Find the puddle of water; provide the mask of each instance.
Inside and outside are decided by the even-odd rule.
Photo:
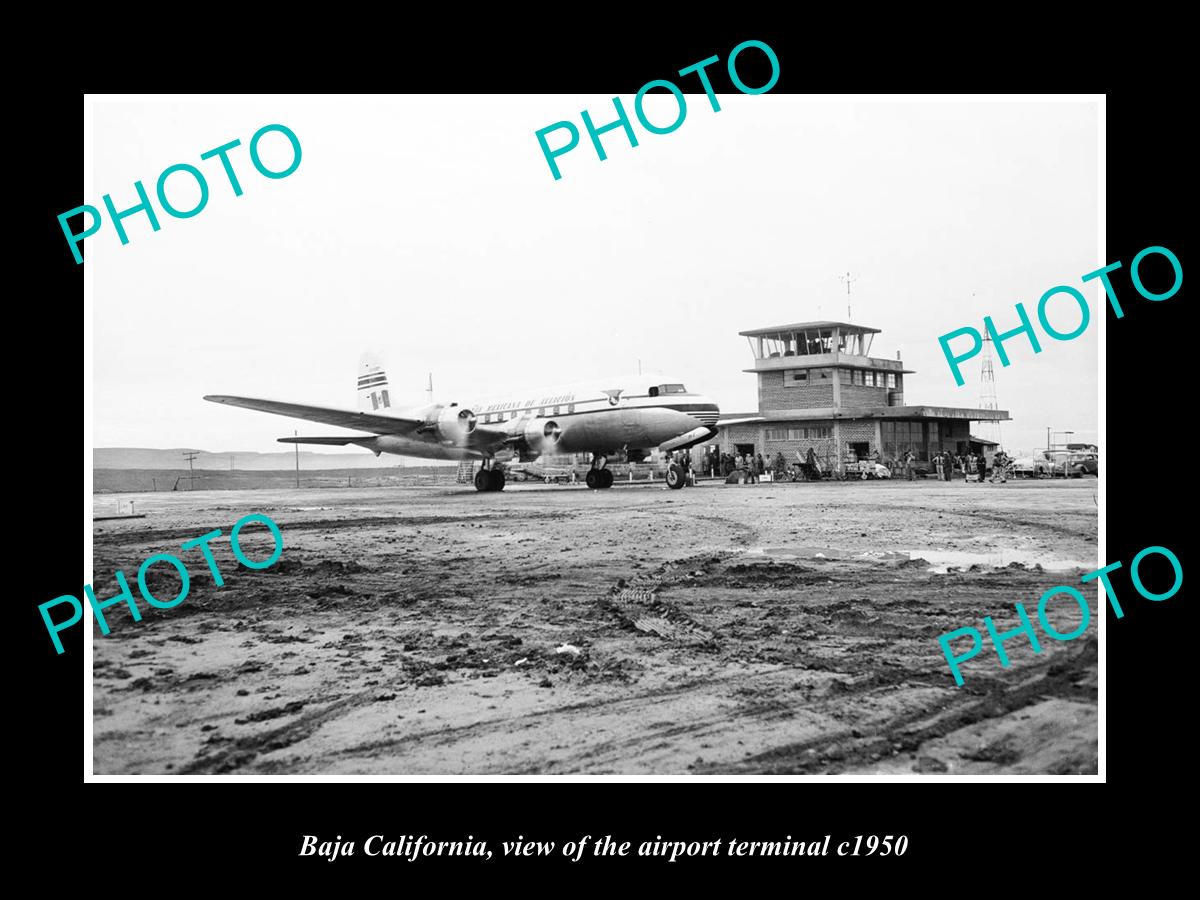
[[[944,574],[952,569],[967,568],[973,565],[995,568],[1003,568],[1015,562],[1029,567],[1040,565],[1045,571],[1063,571],[1077,569],[1091,570],[1097,568],[1094,562],[1050,556],[1036,551],[1002,547],[981,551],[946,550],[929,548],[910,551],[910,557],[914,559],[921,558],[931,563],[930,572]]]
[[[803,547],[787,547],[785,548],[750,548],[745,551],[746,555],[801,559],[853,559],[886,561],[893,560],[909,560],[909,553],[894,551],[852,551],[833,548]]]
[[[793,559],[836,560],[905,561],[923,559],[932,564],[927,571],[938,574],[945,574],[951,570],[968,568],[973,565],[991,568],[1003,568],[1013,563],[1029,566],[1040,565],[1045,571],[1065,571],[1079,568],[1089,570],[1097,567],[1094,562],[1049,556],[1039,551],[1006,547],[990,548],[984,551],[925,548],[908,551],[853,551],[834,548],[808,547],[761,547],[746,549],[745,555]]]

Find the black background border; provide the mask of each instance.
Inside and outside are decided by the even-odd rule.
[[[49,643],[35,605],[57,595],[77,592],[78,489],[70,476],[91,454],[73,437],[38,439],[40,429],[17,421],[13,427],[36,440],[45,476],[26,502],[18,581],[24,657],[14,673],[20,712],[17,775],[32,774],[43,796],[21,806],[33,843],[64,852],[60,840],[86,834],[117,852],[124,836],[137,836],[137,878],[186,862],[188,885],[221,884],[234,868],[258,878],[301,877],[306,884],[337,883],[352,871],[410,879],[418,872],[474,881],[507,869],[522,879],[547,871],[591,877],[657,869],[683,880],[706,879],[713,870],[867,876],[974,870],[963,884],[974,884],[985,869],[1008,878],[1028,852],[1052,853],[1066,867],[1116,836],[1126,849],[1162,837],[1163,827],[1142,806],[1168,800],[1172,781],[1187,772],[1183,662],[1187,587],[1163,604],[1137,599],[1128,580],[1128,562],[1144,546],[1166,545],[1188,566],[1179,511],[1191,462],[1172,436],[1195,370],[1186,371],[1186,287],[1168,301],[1153,304],[1138,297],[1128,281],[1128,261],[1145,246],[1166,245],[1188,270],[1183,228],[1185,144],[1175,129],[1184,111],[1158,56],[1147,53],[1157,79],[1144,90],[1130,83],[1131,75],[1090,70],[1049,34],[1019,47],[946,42],[933,57],[902,41],[871,67],[848,65],[831,38],[803,31],[749,26],[653,36],[632,31],[619,38],[479,42],[413,41],[392,55],[369,54],[336,77],[306,49],[295,77],[272,87],[256,65],[170,76],[154,87],[161,91],[359,90],[633,94],[642,83],[754,38],[770,43],[782,63],[777,93],[864,91],[1107,91],[1107,259],[1126,266],[1113,277],[1127,314],[1118,321],[1107,311],[1107,559],[1127,565],[1113,580],[1127,613],[1120,621],[1107,612],[1106,780],[1129,793],[1118,806],[1134,819],[1107,820],[1117,814],[1097,796],[1063,798],[1057,784],[962,785],[921,790],[870,784],[569,784],[425,783],[388,785],[278,784],[233,796],[233,788],[155,784],[96,785],[82,795],[82,629],[63,635],[67,652],[59,658]],[[908,834],[911,848],[901,860],[743,859],[667,864],[633,858],[571,865],[555,860],[423,860],[416,864],[358,857],[334,865],[295,856],[303,833],[362,839],[371,834],[428,834],[436,839],[487,838],[493,846],[516,835],[556,842],[611,833],[623,840],[802,837]],[[60,85],[23,101],[25,119],[38,134],[20,227],[35,231],[18,242],[41,260],[18,326],[48,363],[34,362],[37,372],[83,356],[74,319],[81,305],[83,267],[74,264],[54,216],[85,201],[79,184],[82,95],[75,85]],[[31,392],[54,423],[77,422],[84,395],[67,389]],[[144,90],[146,86],[104,70],[87,90]],[[733,90],[716,65],[711,70],[718,95]],[[1075,34],[1070,45],[1083,55],[1087,35]],[[11,257],[9,273],[19,277],[26,261]],[[761,83],[747,54],[746,83]],[[1050,74],[1037,59],[1066,61]],[[551,103],[546,124],[566,115]],[[16,386],[30,379],[28,371],[11,375]]]

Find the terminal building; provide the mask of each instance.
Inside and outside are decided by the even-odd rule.
[[[901,360],[871,356],[872,341],[881,330],[832,320],[775,326],[739,333],[748,339],[755,365],[746,371],[758,379],[758,412],[721,415],[718,435],[708,442],[723,452],[760,454],[771,460],[780,452],[791,463],[812,448],[824,469],[844,472],[846,464],[872,458],[888,466],[912,450],[918,469],[930,469],[930,459],[941,450],[961,455],[981,440],[970,436],[971,421],[1002,421],[1011,418],[1005,410],[906,405],[905,378],[914,372],[904,369]],[[692,449],[693,458],[705,452],[705,444]]]

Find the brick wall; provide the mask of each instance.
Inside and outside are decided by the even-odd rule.
[[[790,409],[831,408],[833,404],[833,385],[831,379],[823,379],[815,382],[799,383],[794,386],[786,385],[784,380],[785,372],[781,370],[759,373],[759,411]]]
[[[881,388],[842,384],[840,388],[840,399],[842,408],[860,408],[884,406],[888,406],[888,388]]]
[[[836,449],[833,437],[833,420],[806,420],[800,421],[771,422],[766,425],[767,433],[765,444],[764,459],[768,456],[773,460],[777,452],[782,452],[787,463],[797,462],[796,451],[804,458],[811,446],[822,466],[827,468],[833,465],[836,460]],[[809,429],[810,433],[817,428],[827,428],[830,436],[825,438],[776,439],[769,436],[770,431],[790,429]]]
[[[822,467],[827,471],[835,467],[836,457],[833,438],[825,439],[814,439],[793,441],[787,440],[767,440],[763,459],[769,458],[772,462],[779,451],[783,453],[786,463],[793,464],[797,462],[796,452],[800,452],[801,458],[806,456],[808,449],[812,447]]]

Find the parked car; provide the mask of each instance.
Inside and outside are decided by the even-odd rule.
[[[1014,477],[1035,477],[1036,473],[1036,466],[1033,457],[1030,456],[1026,457],[1019,457],[1012,460],[1011,473]]]
[[[1070,455],[1065,451],[1053,451],[1037,450],[1031,456],[1018,458],[1013,461],[1012,471],[1013,477],[1032,477],[1036,478],[1051,477],[1066,477],[1069,473],[1068,459]]]
[[[1067,461],[1067,473],[1073,477],[1081,477],[1085,475],[1098,476],[1098,455],[1093,453],[1073,453]]]

